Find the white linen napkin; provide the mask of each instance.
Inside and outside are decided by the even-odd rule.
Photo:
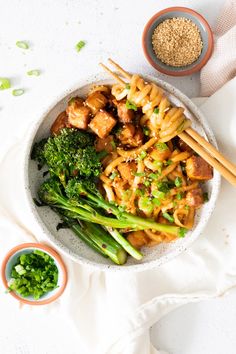
[[[212,56],[201,72],[200,78],[201,82],[201,96],[210,96],[215,92],[227,82],[233,78],[236,74],[236,0],[226,0],[226,1],[218,19],[214,31],[214,50]]]
[[[214,212],[203,234],[189,249],[173,260],[156,269],[137,273],[106,273],[82,266],[64,257],[68,270],[69,281],[64,294],[55,302],[49,305],[40,307],[33,307],[25,305],[20,309],[18,303],[9,295],[1,295],[0,308],[1,317],[7,316],[10,307],[14,307],[15,324],[18,317],[26,319],[21,325],[22,329],[33,316],[39,315],[47,320],[47,326],[58,325],[58,321],[67,321],[68,331],[61,336],[51,331],[50,336],[55,342],[55,348],[45,348],[45,353],[91,354],[165,354],[153,347],[150,341],[149,330],[152,325],[171,310],[190,302],[197,302],[204,299],[221,295],[236,284],[236,242],[235,233],[236,225],[235,212],[236,190],[223,179],[220,195]],[[37,240],[49,243],[42,236],[28,208],[24,192],[22,174],[22,141],[12,147],[1,163],[0,190],[1,207],[0,212],[0,232],[1,236],[0,261],[11,247],[22,242]],[[215,133],[221,151],[235,163],[236,137],[236,78],[229,82],[209,99],[205,100],[201,107]],[[26,333],[22,330],[21,338],[26,343],[31,343],[31,347],[30,354],[42,354],[40,343],[36,345],[31,342],[31,333]],[[35,321],[32,329],[26,329],[32,332],[33,339],[35,331],[42,331],[41,322]],[[11,354],[7,342],[5,350],[1,347],[3,354]],[[72,342],[77,344],[74,348],[70,346]],[[1,283],[0,294],[4,291]],[[67,347],[66,351],[61,349]]]

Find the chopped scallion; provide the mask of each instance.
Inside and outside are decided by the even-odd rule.
[[[180,177],[176,177],[175,182],[175,186],[178,188],[182,186],[182,179]]]
[[[143,132],[145,136],[149,136],[150,132],[149,128],[145,126],[143,128]]]
[[[7,78],[0,78],[0,90],[2,90],[9,89],[11,86],[10,80]]]
[[[76,44],[76,48],[77,52],[80,52],[82,48],[86,45],[85,41],[82,40],[80,41]]]
[[[160,108],[156,107],[153,112],[156,114],[160,113],[159,112],[159,109]]]
[[[160,143],[156,143],[155,146],[160,152],[162,152],[168,149],[168,148],[167,144],[163,142],[158,142]]]
[[[133,175],[139,177],[144,177],[146,175],[145,172],[133,172]]]
[[[165,212],[163,213],[163,217],[169,221],[169,222],[174,223],[174,220],[173,215],[172,217],[169,213]]]
[[[125,87],[128,91],[130,88],[130,84],[126,84]]]
[[[209,197],[207,192],[203,193],[203,198],[204,202],[208,202],[209,201]]]
[[[22,49],[28,49],[29,47],[28,43],[24,41],[17,41],[16,44],[16,46]]]
[[[161,201],[157,198],[153,198],[152,201],[153,204],[157,206],[160,206],[161,205]]]
[[[116,171],[114,171],[110,176],[109,178],[112,180],[116,179],[114,178],[118,176],[118,172]]]
[[[180,192],[178,192],[176,196],[177,200],[181,200],[183,198],[183,194]]]
[[[147,152],[145,151],[141,151],[140,155],[139,156],[139,157],[142,161],[147,155]]]
[[[152,193],[153,196],[159,199],[164,199],[165,197],[165,193],[161,191],[155,190],[153,190]]]
[[[40,70],[34,69],[35,70],[31,70],[27,72],[27,75],[30,76],[39,76],[40,74]]]
[[[128,100],[126,100],[126,108],[129,109],[136,111],[137,111],[137,106],[133,103]]]
[[[15,96],[20,96],[24,94],[24,90],[22,89],[15,89],[12,91],[12,95]]]

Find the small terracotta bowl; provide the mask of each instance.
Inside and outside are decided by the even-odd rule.
[[[45,305],[50,303],[56,300],[63,292],[66,286],[67,282],[67,273],[66,268],[61,258],[57,252],[50,247],[39,243],[23,243],[13,248],[8,252],[3,261],[1,270],[2,280],[4,285],[8,290],[8,283],[11,277],[11,272],[12,268],[16,262],[18,257],[22,254],[30,253],[35,250],[40,250],[46,253],[52,257],[58,269],[58,287],[55,289],[43,295],[40,299],[36,300],[31,297],[27,297],[25,298],[13,291],[10,291],[9,294],[22,303],[32,305]]]
[[[210,57],[212,53],[213,49],[213,35],[210,27],[208,23],[200,14],[193,10],[188,8],[182,7],[171,7],[163,10],[157,13],[149,20],[144,29],[142,38],[142,42],[144,53],[147,59],[152,66],[159,71],[165,74],[173,76],[183,76],[190,75],[198,71],[206,64]],[[183,17],[188,19],[195,23],[199,29],[203,43],[203,48],[201,54],[197,60],[193,63],[189,65],[181,67],[175,67],[167,65],[160,61],[157,57],[153,49],[152,42],[152,36],[155,29],[160,23],[167,19],[173,18],[174,17]]]

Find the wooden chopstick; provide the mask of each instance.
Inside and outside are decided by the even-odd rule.
[[[113,72],[106,66],[102,63],[99,63],[100,66],[106,71],[121,84],[124,85],[126,84],[125,81],[122,80],[118,75]]]
[[[227,180],[233,185],[236,186],[236,176],[232,173],[223,165],[217,160],[208,153],[200,144],[189,135],[185,132],[183,132],[177,135],[207,162],[213,167]]]
[[[187,128],[183,133],[178,134],[179,137],[213,167],[227,180],[233,185],[236,186],[236,166],[227,159],[208,142],[195,131],[191,128]],[[108,60],[110,64],[112,64],[115,69],[127,79],[130,80],[132,75],[127,72],[118,64],[109,58]],[[107,67],[104,64],[100,63],[104,70],[108,72],[112,76],[120,83],[124,85],[127,84],[119,76]]]
[[[232,174],[236,176],[236,166],[227,159],[213,146],[201,136],[194,130],[192,128],[188,128],[184,131],[200,144],[216,159],[229,170]]]

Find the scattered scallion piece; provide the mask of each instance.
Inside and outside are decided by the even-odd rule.
[[[16,46],[22,49],[29,49],[29,46],[27,42],[23,41],[17,41],[16,44]]]
[[[161,205],[161,201],[157,198],[153,198],[152,201],[153,204],[157,206],[160,206]]]
[[[111,145],[114,151],[116,148],[116,144],[114,140],[112,140],[111,143]]]
[[[141,151],[140,155],[139,156],[139,157],[142,161],[147,155],[147,152],[145,151]]]
[[[133,103],[128,100],[126,100],[126,108],[129,109],[136,111],[137,111],[137,106]]]
[[[152,200],[149,200],[151,199],[145,196],[144,196],[140,198],[139,203],[139,208],[143,211],[149,214],[150,213],[153,211],[153,205]]]
[[[163,213],[163,217],[169,221],[169,222],[174,223],[174,220],[173,215],[172,217],[169,213],[165,212]]]
[[[145,126],[143,128],[143,132],[145,136],[149,136],[150,132],[149,128]]]
[[[163,164],[161,161],[154,161],[153,164],[159,171],[160,172],[161,172]]]
[[[133,175],[139,177],[144,177],[146,175],[145,172],[133,172]]]
[[[82,40],[80,41],[76,44],[76,48],[77,52],[80,52],[82,48],[86,45],[85,41]]]
[[[172,164],[174,162],[171,160],[167,160],[165,163],[166,166],[168,166]]]
[[[148,180],[146,180],[142,183],[147,187],[149,187],[151,184],[152,183]]]
[[[130,88],[130,84],[126,84],[125,87],[128,91]]]
[[[12,91],[12,95],[15,96],[20,96],[24,94],[24,90],[22,89],[15,89]]]
[[[176,195],[177,200],[181,200],[183,198],[183,194],[180,192],[179,191]]]
[[[176,177],[175,182],[175,186],[178,188],[182,186],[182,179],[180,177]]]
[[[161,181],[163,182],[158,182],[157,184],[158,190],[164,193],[168,193],[173,186],[172,185],[171,181]]]
[[[109,178],[112,180],[116,179],[114,178],[118,176],[118,172],[116,171],[114,171],[110,176]]]
[[[190,206],[189,205],[185,205],[184,209],[185,207],[185,210],[189,210],[190,208]]]
[[[10,80],[7,78],[0,78],[0,90],[2,90],[9,89],[11,86]]]
[[[155,198],[162,199],[166,198],[165,197],[165,193],[161,191],[155,190],[154,191],[153,189],[152,194]]]
[[[31,70],[27,72],[27,75],[30,76],[39,76],[40,74],[40,70],[36,69],[32,70]]]
[[[160,143],[156,143],[155,146],[160,152],[167,150],[168,148],[167,144],[163,142],[158,142]]]
[[[160,108],[156,107],[153,112],[156,114],[160,113],[159,112],[159,109]]]
[[[187,229],[185,228],[180,228],[178,235],[180,237],[185,237],[185,235],[187,231]]]
[[[150,178],[154,180],[158,179],[158,175],[154,173],[150,173],[149,175],[149,179]]]

